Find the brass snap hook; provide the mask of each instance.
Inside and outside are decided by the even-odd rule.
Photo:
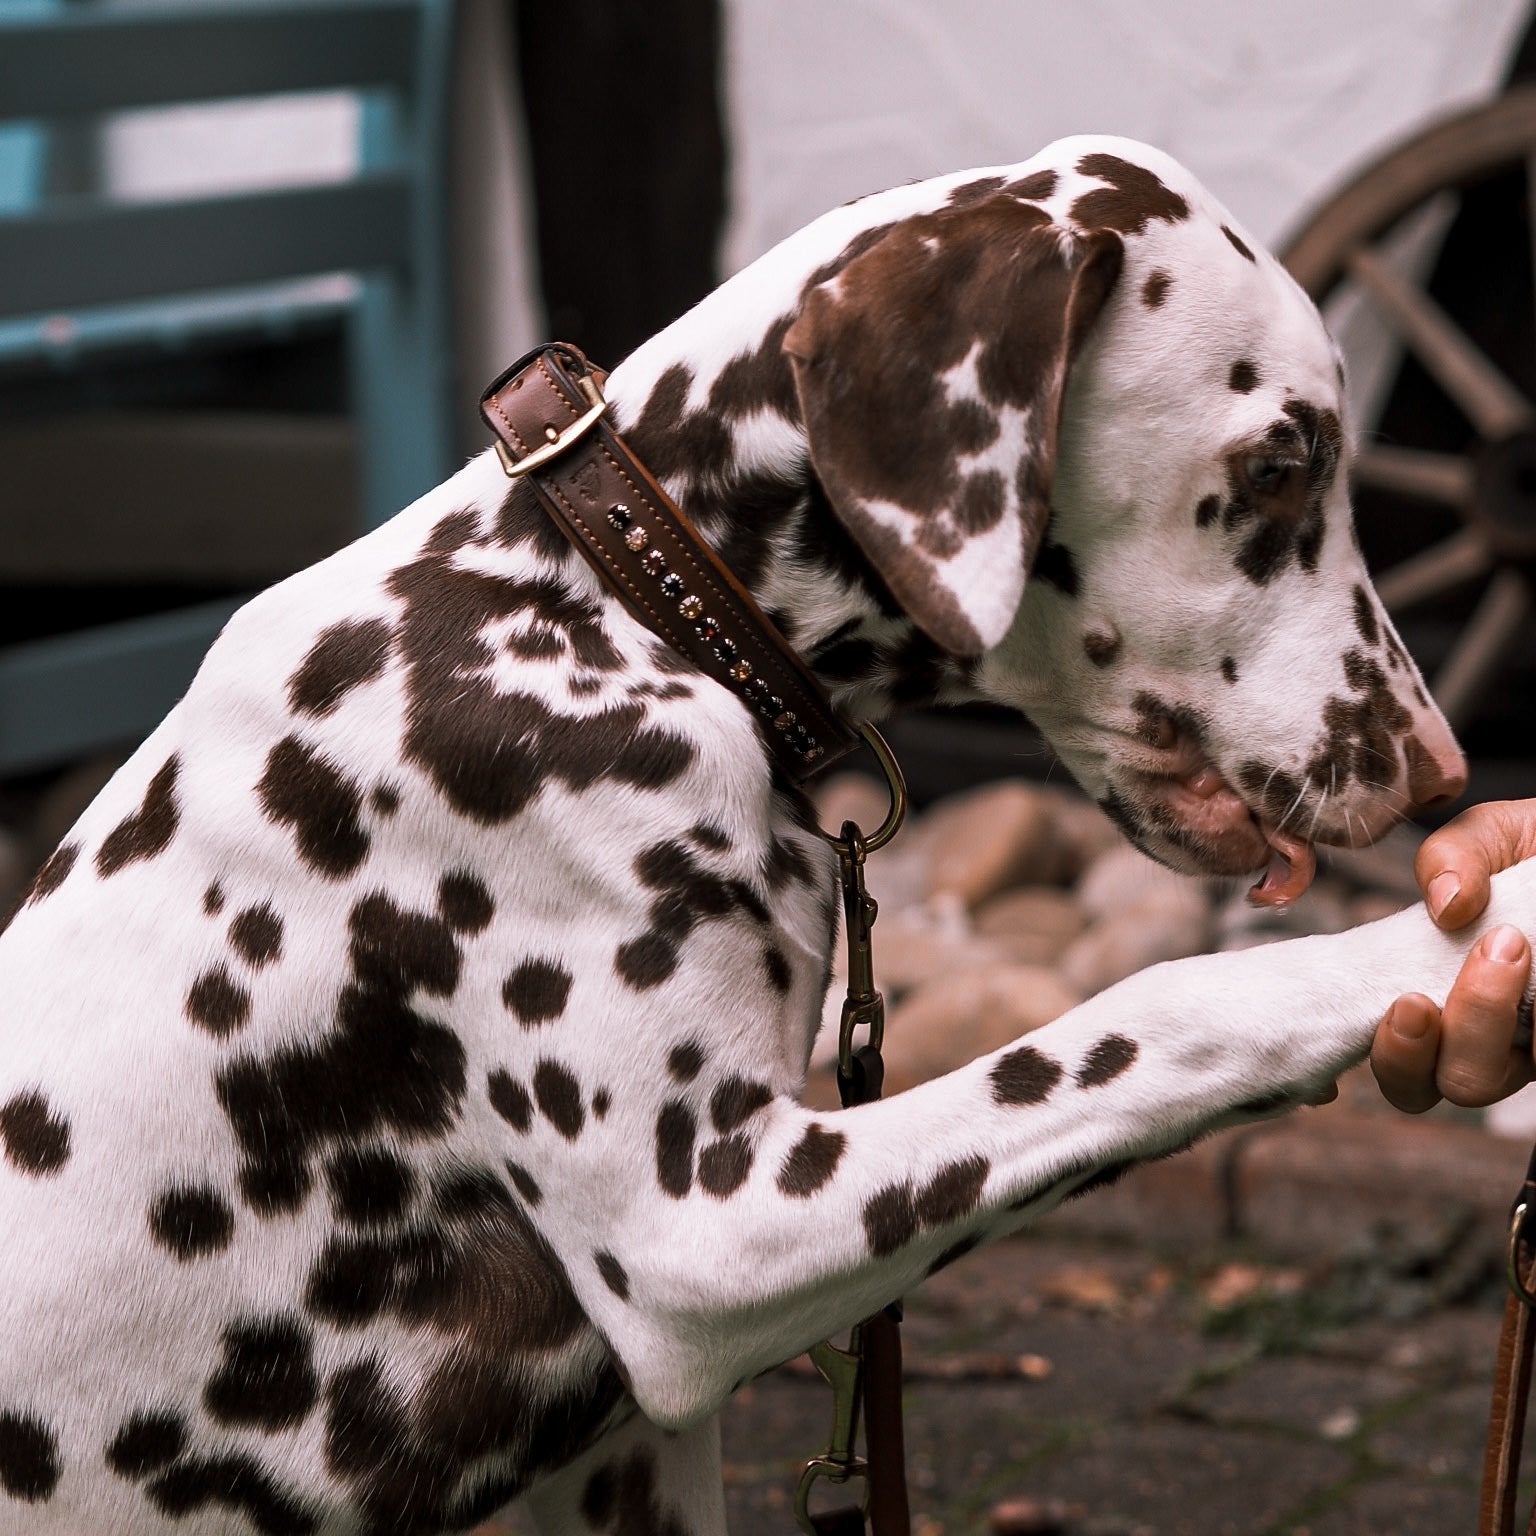
[[[824,1478],[839,1487],[854,1478],[864,1479],[866,1486],[861,1508],[868,1509],[868,1471],[865,1459],[855,1451],[863,1389],[862,1325],[855,1328],[846,1351],[825,1340],[812,1347],[808,1354],[817,1371],[833,1389],[834,1403],[833,1426],[827,1451],[806,1461],[796,1490],[795,1507],[796,1521],[807,1536],[817,1536],[817,1525],[810,1512],[811,1492],[816,1482]]]
[[[1528,1308],[1536,1308],[1536,1294],[1530,1287],[1520,1270],[1520,1247],[1529,1207],[1527,1201],[1522,1199],[1515,1206],[1511,1214],[1509,1233],[1506,1251],[1506,1279],[1511,1292]]]
[[[858,839],[859,847],[842,837],[822,832],[833,848],[843,859],[855,859],[861,864],[865,853],[875,851],[889,843],[903,824],[908,805],[908,794],[904,775],[889,746],[876,728],[867,723],[859,726],[859,733],[872,750],[885,777],[890,797],[890,808],[884,821],[874,833]]]

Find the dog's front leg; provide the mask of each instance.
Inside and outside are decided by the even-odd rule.
[[[894,1098],[838,1114],[816,1114],[783,1097],[756,1107],[725,1151],[718,1142],[674,1175],[665,1200],[605,1199],[597,1188],[585,1213],[602,1248],[569,1266],[589,1311],[616,1350],[643,1410],[660,1424],[683,1424],[712,1411],[737,1383],[889,1302],[955,1254],[1020,1226],[1106,1170],[1179,1148],[1211,1129],[1264,1115],[1311,1097],[1367,1051],[1375,1023],[1394,996],[1411,989],[1442,999],[1470,943],[1493,922],[1510,921],[1536,932],[1535,861],[1499,876],[1486,918],[1454,941],[1439,933],[1419,907],[1352,932],[1160,965],[1098,996],[1018,1043]],[[667,1158],[667,1105],[657,1121],[658,1160]]]

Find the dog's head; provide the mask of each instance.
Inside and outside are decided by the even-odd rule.
[[[1312,843],[1357,844],[1375,839],[1403,814],[1461,792],[1465,762],[1372,590],[1353,531],[1346,472],[1350,448],[1342,364],[1313,305],[1180,165],[1123,139],[1071,139],[1012,172],[957,181],[942,206],[873,231],[862,249],[810,293],[786,339],[814,467],[834,506],[913,620],[950,652],[974,657],[978,692],[1025,710],[1085,787],[1147,852],[1186,871],[1236,874],[1262,867],[1274,849],[1293,866],[1268,892],[1283,899],[1306,885]]]

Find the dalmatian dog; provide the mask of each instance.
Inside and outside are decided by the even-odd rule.
[[[233,617],[188,691],[47,861],[0,940],[0,1533],[414,1536],[465,1529],[521,1498],[544,1533],[723,1530],[716,1411],[734,1388],[1122,1167],[1315,1096],[1362,1055],[1388,999],[1414,987],[1442,997],[1465,951],[1412,911],[1350,934],[1155,967],[991,1056],[883,1102],[829,1114],[797,1102],[829,972],[836,877],[806,796],[775,768],[750,710],[632,619],[489,451],[374,533],[257,598]],[[1462,788],[1464,761],[1371,589],[1350,525],[1343,369],[1316,312],[1283,272],[1176,162],[1123,139],[1075,138],[1017,166],[942,177],[860,199],[795,234],[621,363],[606,385],[616,423],[855,722],[928,701],[988,700],[1021,709],[1138,846],[1182,871],[1255,876],[1261,901],[1299,895],[1319,844],[1357,844]],[[1536,922],[1536,875],[1502,875],[1488,919]]]

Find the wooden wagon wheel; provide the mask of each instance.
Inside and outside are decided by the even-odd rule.
[[[1478,580],[1486,584],[1466,624],[1432,682],[1432,691],[1454,727],[1465,726],[1492,675],[1525,636],[1534,605],[1527,575],[1536,560],[1536,407],[1431,295],[1400,274],[1382,254],[1382,241],[1431,199],[1472,187],[1514,167],[1524,166],[1531,227],[1536,231],[1536,87],[1526,87],[1437,124],[1382,156],[1318,209],[1281,258],[1306,291],[1320,304],[1346,284],[1356,284],[1364,299],[1469,421],[1479,440],[1463,456],[1363,441],[1354,466],[1355,484],[1444,506],[1465,526],[1377,577],[1378,590],[1393,615]]]

